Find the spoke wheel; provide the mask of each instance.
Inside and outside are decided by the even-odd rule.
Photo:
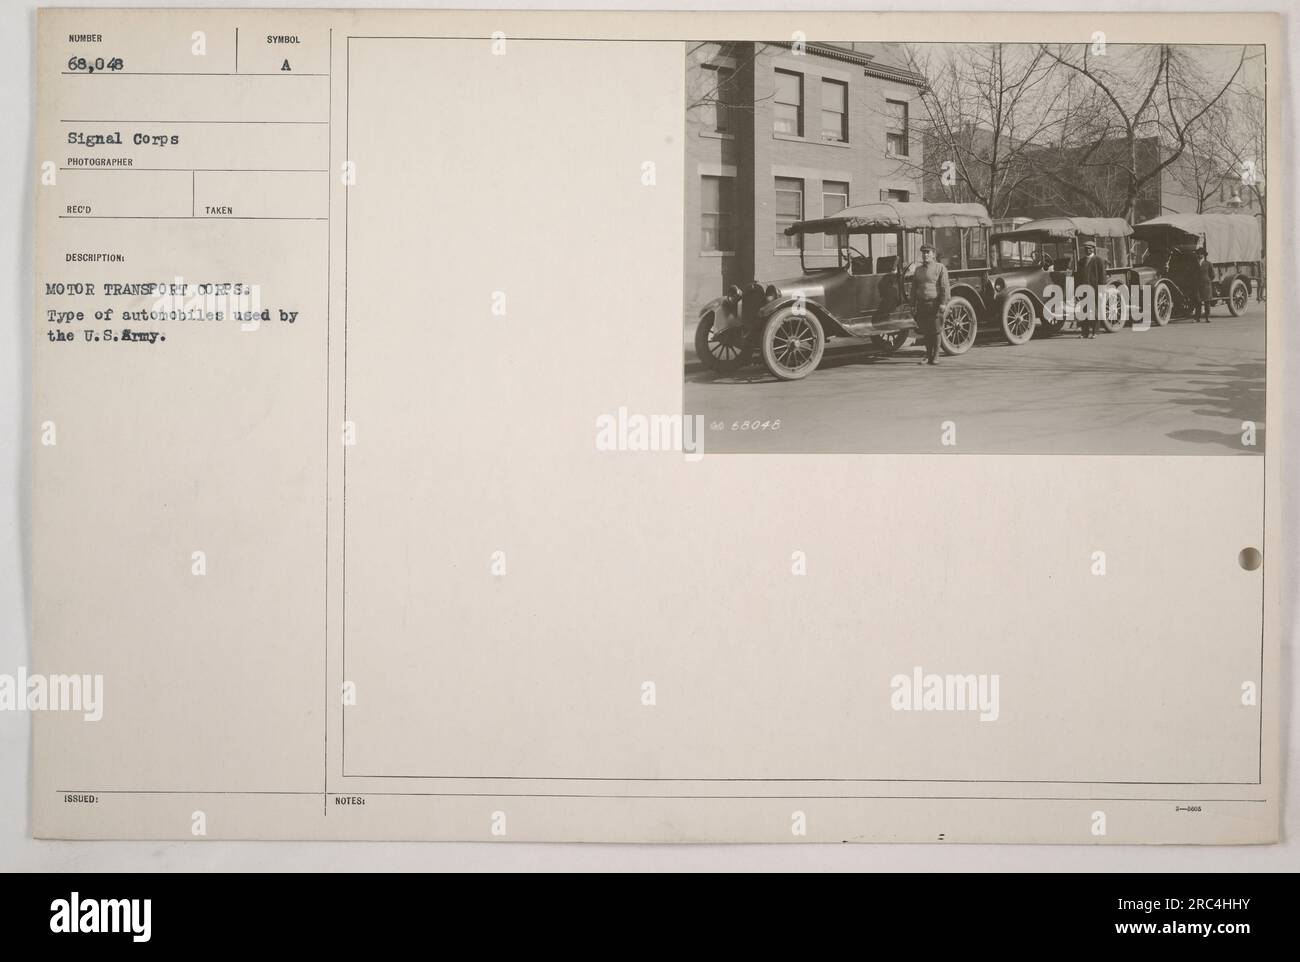
[[[816,369],[824,353],[825,341],[824,332],[817,318],[811,312],[797,313],[791,308],[785,308],[774,315],[766,324],[762,338],[762,352],[765,365],[774,376],[783,380],[795,380],[803,378]]]
[[[974,344],[978,330],[978,320],[973,305],[965,297],[955,296],[950,299],[948,307],[940,322],[940,337],[942,349],[945,355],[952,356],[966,353]]]
[[[1238,278],[1233,280],[1230,289],[1228,303],[1230,314],[1235,317],[1240,316],[1246,310],[1250,295],[1249,286],[1243,279]]]
[[[1152,314],[1153,323],[1157,326],[1162,327],[1168,324],[1173,314],[1173,295],[1170,286],[1162,282],[1156,285],[1153,297]]]
[[[1032,300],[1024,293],[1014,293],[1004,301],[1001,311],[1001,321],[1003,334],[1007,341],[1014,345],[1024,344],[1032,338],[1035,326],[1035,310]]]
[[[712,311],[702,317],[696,329],[694,343],[697,357],[708,369],[721,374],[728,374],[740,369],[748,362],[752,351],[752,342],[744,336],[744,332],[739,325],[728,328],[720,332],[714,332],[713,327],[715,316]]]
[[[909,331],[900,331],[890,334],[876,335],[874,339],[877,345],[887,354],[895,354],[907,344],[911,334]]]
[[[1045,338],[1055,336],[1061,332],[1065,324],[1065,317],[1053,319],[1045,315],[1039,323],[1035,331],[1035,337]]]
[[[1121,287],[1117,285],[1112,285],[1100,290],[1101,300],[1099,306],[1102,326],[1109,332],[1117,332],[1123,329],[1127,321],[1128,315],[1128,299],[1127,292]]]

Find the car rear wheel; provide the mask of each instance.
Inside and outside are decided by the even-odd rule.
[[[1173,314],[1174,303],[1172,288],[1166,282],[1160,282],[1155,287],[1152,300],[1152,320],[1155,326],[1162,327],[1168,324]]]
[[[761,340],[761,349],[764,362],[770,373],[782,380],[796,380],[805,377],[815,369],[821,361],[825,346],[825,336],[820,323],[811,312],[796,313],[793,307],[788,307],[777,312],[765,325]]]
[[[910,331],[900,331],[895,333],[876,335],[873,339],[877,347],[888,354],[895,354],[907,344],[911,335]]]
[[[742,328],[737,325],[716,333],[712,330],[716,315],[711,311],[702,317],[697,326],[694,339],[695,350],[698,358],[708,369],[721,374],[728,374],[740,369],[749,361],[753,345],[744,335]]]
[[[978,319],[973,305],[965,297],[954,296],[950,299],[947,309],[940,321],[940,337],[942,349],[945,355],[952,356],[966,353],[974,344],[978,330]]]
[[[1036,314],[1033,302],[1028,295],[1021,292],[1011,294],[1003,303],[1000,311],[1002,332],[1008,342],[1014,345],[1020,345],[1029,341],[1034,333]]]
[[[1065,324],[1065,317],[1053,319],[1048,316],[1046,312],[1040,320],[1035,332],[1035,337],[1045,338],[1055,336],[1060,333]]]
[[[1128,298],[1127,293],[1123,287],[1118,285],[1110,285],[1098,291],[1100,299],[1099,307],[1101,324],[1107,332],[1117,332],[1123,329],[1127,321],[1128,313]]]
[[[1232,281],[1229,291],[1228,304],[1230,314],[1234,317],[1240,316],[1245,311],[1249,301],[1250,294],[1249,285],[1239,277]]]

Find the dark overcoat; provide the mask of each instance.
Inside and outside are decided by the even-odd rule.
[[[1196,265],[1194,275],[1199,295],[1201,300],[1211,300],[1214,295],[1213,287],[1214,275],[1214,266],[1206,259]]]

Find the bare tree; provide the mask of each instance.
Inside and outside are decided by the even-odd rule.
[[[922,136],[924,147],[920,161],[898,157],[900,166],[927,184],[927,196],[941,195],[954,202],[980,202],[995,217],[1004,215],[1032,172],[1025,158],[1060,122],[1057,103],[1062,91],[1052,83],[1053,63],[1042,49],[1024,45],[976,44],[955,47],[915,46],[907,49],[908,66],[927,80],[918,100],[920,112],[910,123]]]
[[[1225,100],[1223,123],[1210,128],[1210,134],[1221,141],[1220,149],[1229,162],[1225,172],[1232,176],[1239,186],[1242,196],[1251,201],[1263,213],[1267,210],[1266,199],[1267,166],[1265,105],[1262,91],[1251,85],[1239,83]],[[1256,54],[1249,59],[1257,59],[1262,55]]]
[[[1040,175],[1082,199],[1110,209],[1101,212],[1133,220],[1140,198],[1158,186],[1165,170],[1179,160],[1189,148],[1192,134],[1237,81],[1248,56],[1245,46],[1228,76],[1213,77],[1198,61],[1196,48],[1167,46],[1112,47],[1101,53],[1090,44],[1041,46],[1044,55],[1076,78],[1081,96],[1063,119],[1062,137],[1055,151],[1036,155]]]
[[[1204,213],[1223,205],[1222,194],[1226,185],[1234,182],[1249,148],[1243,140],[1234,134],[1232,112],[1226,97],[1204,116],[1191,133],[1191,142],[1180,159],[1169,168],[1169,178],[1181,193],[1193,202],[1196,213]],[[1234,191],[1239,197],[1239,189],[1234,185]]]
[[[749,99],[740,95],[743,88],[742,77],[769,45],[764,43],[716,42],[703,42],[690,47],[687,52],[687,63],[705,66],[709,69],[687,71],[688,82],[686,112],[707,115],[704,122],[710,122],[721,112],[740,110],[753,110],[756,104],[772,98]],[[715,59],[722,59],[726,64],[712,65]]]

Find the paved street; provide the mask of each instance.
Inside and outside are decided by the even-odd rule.
[[[819,370],[798,382],[778,382],[758,363],[737,377],[721,378],[699,369],[686,371],[685,413],[703,415],[708,428],[706,452],[1159,454],[1164,455],[1259,454],[1264,450],[1265,380],[1265,306],[1253,300],[1244,316],[1232,319],[1224,306],[1215,307],[1210,325],[1181,320],[1146,331],[1125,330],[1086,341],[1071,332],[1013,347],[999,340],[982,341],[961,357],[942,357],[936,367],[917,366],[922,351],[912,344],[893,357],[856,350],[832,353],[832,340]],[[1256,447],[1242,446],[1242,421],[1258,424]],[[956,423],[957,446],[940,445],[941,423]],[[744,421],[770,424],[765,430],[742,430]]]

